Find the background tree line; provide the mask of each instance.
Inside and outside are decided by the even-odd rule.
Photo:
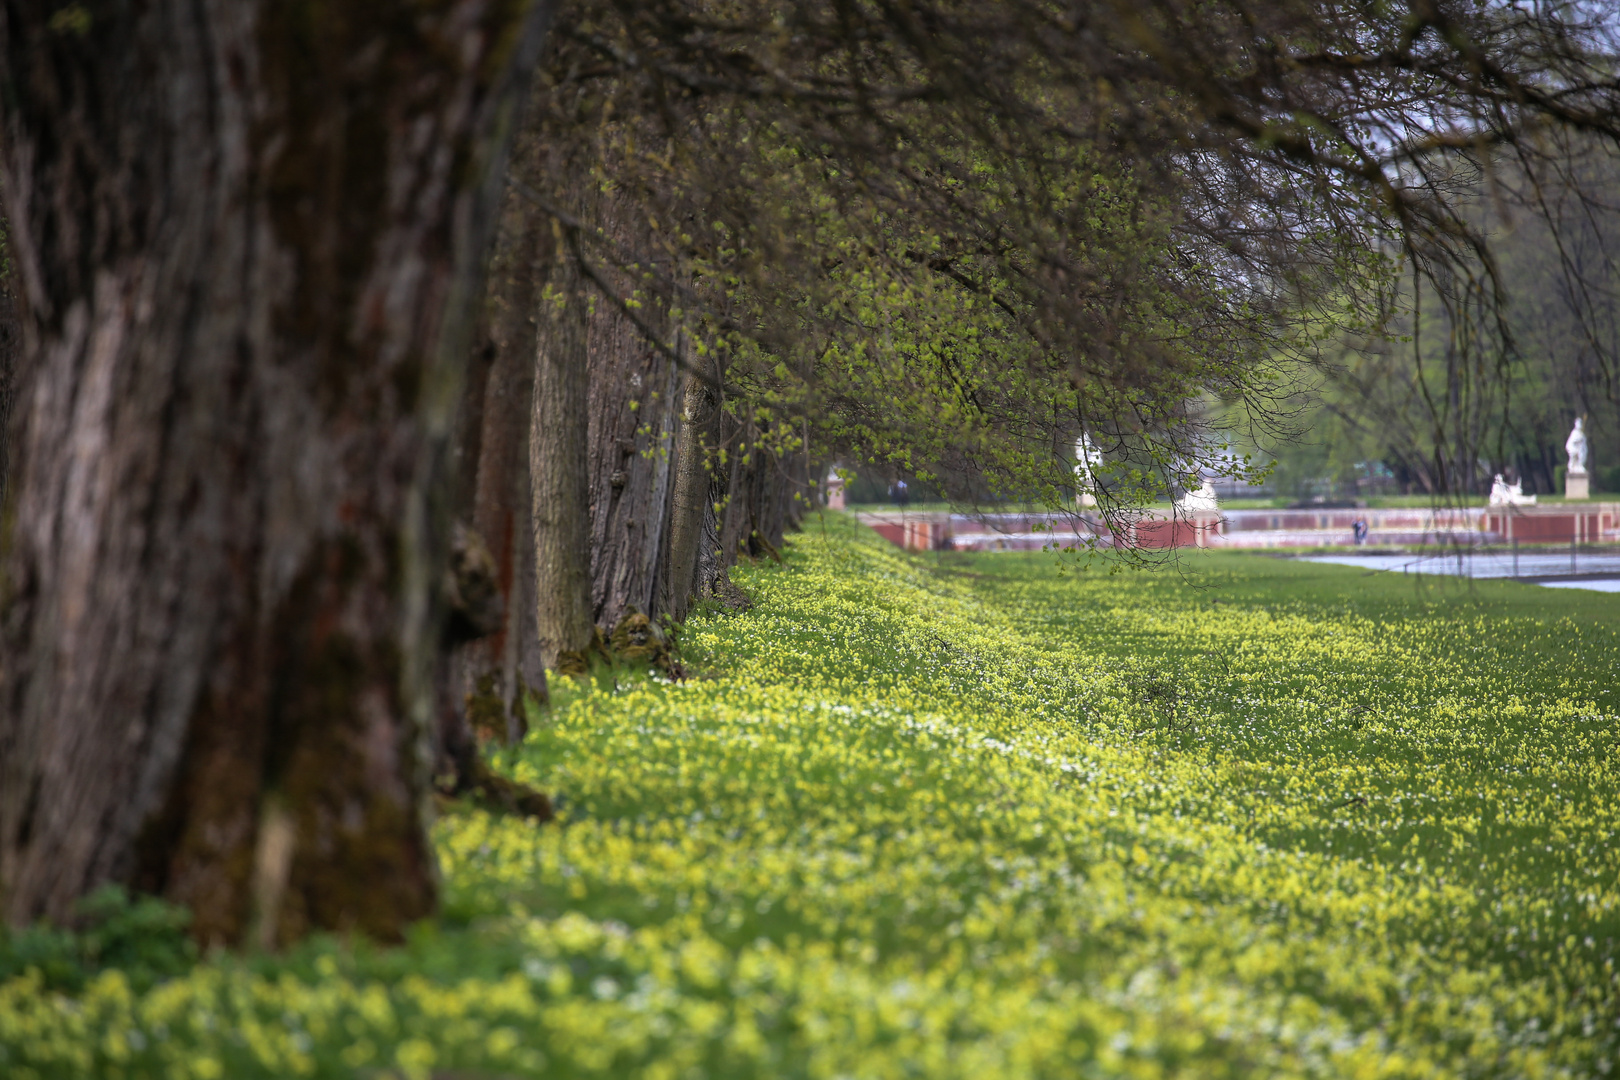
[[[282,943],[320,926],[391,937],[435,906],[430,791],[477,789],[535,815],[545,804],[483,770],[478,738],[520,735],[526,695],[610,652],[650,660],[697,599],[738,602],[725,573],[738,557],[775,558],[831,461],[905,467],[955,498],[1013,497],[1072,507],[1071,445],[1083,430],[1104,447],[1102,516],[1128,515],[1206,463],[1212,403],[1253,426],[1284,424],[1297,373],[1348,337],[1397,338],[1406,295],[1466,326],[1459,366],[1499,381],[1512,332],[1504,270],[1463,181],[1503,157],[1532,180],[1565,168],[1564,132],[1607,147],[1619,132],[1612,27],[1577,3],[1034,3],[453,3],[395,9],[204,1],[143,6],[11,2],[0,9],[6,203],[22,345],[5,360],[7,481],[0,531],[0,900],[10,921],[70,918],[77,897],[114,880],[190,905],[203,941]],[[1434,413],[1444,431],[1467,428],[1456,410]]]
[[[1505,285],[1500,309],[1436,303],[1437,282],[1402,283],[1399,312],[1375,335],[1347,335],[1301,375],[1290,427],[1304,438],[1260,439],[1251,449],[1277,458],[1271,488],[1290,497],[1401,493],[1465,499],[1487,492],[1497,471],[1531,492],[1562,494],[1566,439],[1574,418],[1585,417],[1597,491],[1620,491],[1620,398],[1615,388],[1618,297],[1614,208],[1620,204],[1616,162],[1605,147],[1574,147],[1562,170],[1532,178],[1509,161],[1495,160],[1462,190]],[[1477,261],[1444,281],[1454,295],[1479,286],[1484,276]],[[1500,323],[1480,326],[1481,313]]]

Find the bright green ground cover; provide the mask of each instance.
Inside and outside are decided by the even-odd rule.
[[[1620,1062],[1615,960],[1620,928],[1620,617],[1614,597],[1507,583],[1425,582],[1242,554],[1196,562],[1200,588],[1173,574],[1056,574],[1048,556],[909,557],[833,518],[797,539],[787,566],[738,572],[759,606],[747,615],[696,619],[684,645],[690,662],[715,676],[672,685],[639,678],[561,693],[557,711],[507,764],[518,775],[565,795],[561,828],[462,811],[438,825],[450,914],[400,950],[377,951],[322,941],[281,959],[213,959],[153,987],[108,968],[70,995],[43,987],[37,973],[0,985],[0,1075],[359,1075],[746,1077],[1607,1076]]]

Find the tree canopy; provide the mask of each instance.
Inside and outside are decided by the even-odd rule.
[[[1601,156],[1617,134],[1614,26],[1582,5],[1356,4],[1117,4],[580,5],[562,20],[554,46],[551,139],[590,142],[598,177],[639,204],[645,225],[640,248],[602,243],[585,227],[581,255],[638,270],[641,290],[672,308],[723,361],[737,398],[779,419],[798,417],[818,455],[887,463],[932,477],[956,497],[996,494],[1056,501],[1066,490],[1062,451],[1085,428],[1136,481],[1105,485],[1122,505],[1156,496],[1188,470],[1225,464],[1211,422],[1285,435],[1296,376],[1330,361],[1347,340],[1369,357],[1421,323],[1406,314],[1422,299],[1447,331],[1454,371],[1475,371],[1472,412],[1439,397],[1407,394],[1393,375],[1373,378],[1471,462],[1487,425],[1500,444],[1514,326],[1500,240],[1477,204],[1483,186],[1547,237],[1606,235],[1571,218],[1570,200],[1589,216],[1609,211],[1570,141]],[[1447,465],[1434,491],[1465,490],[1478,479]]]

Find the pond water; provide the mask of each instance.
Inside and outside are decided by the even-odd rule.
[[[1304,561],[1344,565],[1391,572],[1453,575],[1479,579],[1494,578],[1520,578],[1549,587],[1586,589],[1607,592],[1620,592],[1620,553],[1558,552],[1515,553],[1501,550],[1478,551],[1448,550],[1429,553],[1422,552],[1313,555],[1299,557]]]

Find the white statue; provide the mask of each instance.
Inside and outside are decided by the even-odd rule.
[[[1508,484],[1501,473],[1496,473],[1489,498],[1489,506],[1536,505],[1536,495],[1525,496],[1522,491],[1522,483]]]
[[[1212,512],[1218,510],[1218,498],[1210,481],[1206,477],[1202,482],[1201,487],[1195,491],[1186,492],[1175,504],[1178,510],[1184,513],[1203,512]]]
[[[1588,441],[1584,429],[1583,418],[1577,418],[1565,445],[1565,449],[1569,456],[1567,475],[1574,476],[1583,476],[1587,474],[1588,451]]]
[[[1087,432],[1082,432],[1075,445],[1076,460],[1075,471],[1077,479],[1078,502],[1081,507],[1096,507],[1096,500],[1094,492],[1094,468],[1101,460],[1100,451],[1091,441]]]

